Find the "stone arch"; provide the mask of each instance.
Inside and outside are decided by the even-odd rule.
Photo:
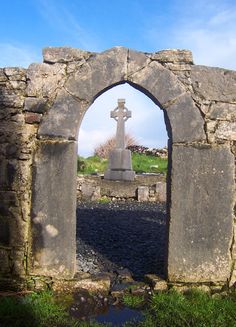
[[[221,188],[217,195],[219,200],[227,186],[225,180],[231,180],[231,170],[224,170],[225,162],[229,166],[233,165],[233,158],[228,149],[211,148],[206,142],[206,136],[204,126],[204,120],[196,102],[189,88],[169,69],[159,62],[155,55],[138,52],[121,47],[116,47],[99,54],[90,54],[82,52],[74,67],[70,70],[63,86],[58,90],[55,100],[39,126],[38,137],[38,146],[35,158],[32,211],[33,228],[35,232],[33,240],[34,248],[34,273],[53,276],[73,276],[75,263],[75,211],[76,207],[75,198],[75,166],[77,130],[86,111],[91,104],[99,95],[115,85],[127,82],[148,96],[164,110],[168,126],[172,156],[172,169],[169,178],[171,185],[171,194],[168,257],[168,278],[172,281],[185,281],[189,282],[219,280],[227,280],[230,271],[228,255],[228,246],[230,241],[232,224],[225,228],[225,236],[213,245],[210,241],[212,233],[212,222],[208,219],[207,227],[202,225],[206,216],[205,209],[217,224],[216,211],[220,208],[214,208],[214,213],[209,212],[213,209],[208,200],[204,201],[204,194],[197,194],[198,187],[203,187],[208,195],[220,184]],[[219,180],[207,185],[204,176],[210,174],[213,178],[211,169],[213,165],[217,172],[224,171],[220,176]],[[219,219],[230,217],[231,199],[230,195]],[[189,192],[196,193],[196,199],[203,204],[195,208],[195,201],[186,201]],[[200,234],[205,245],[199,244],[195,248],[191,247],[192,241],[197,243]],[[185,215],[189,222],[189,226],[185,226]],[[45,191],[46,184],[51,186]],[[211,270],[207,269],[207,265],[212,266]],[[224,165],[220,160],[224,157]],[[196,180],[196,186],[193,182],[192,178]],[[208,242],[211,246],[206,250]],[[201,171],[195,165],[201,166]],[[219,261],[219,252],[222,257]],[[58,190],[56,196],[54,190]],[[184,179],[182,174],[184,169]]]

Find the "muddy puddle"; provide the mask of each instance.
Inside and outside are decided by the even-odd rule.
[[[128,322],[138,322],[143,320],[143,315],[142,311],[144,307],[137,309],[130,308],[124,305],[121,300],[119,300],[111,296],[105,296],[100,294],[94,295],[90,295],[86,290],[82,290],[74,294],[66,295],[60,295],[57,300],[68,308],[69,313],[72,317],[81,321],[95,321],[99,323],[108,323],[112,326],[122,326]]]

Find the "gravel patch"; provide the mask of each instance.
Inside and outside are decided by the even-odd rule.
[[[166,209],[165,204],[145,202],[141,203],[132,201],[133,202],[112,202],[108,203],[84,202],[78,204],[77,213],[77,271],[90,273],[111,272],[126,268],[136,277],[141,277],[149,273],[155,273],[162,276],[164,272],[164,267],[166,243]]]

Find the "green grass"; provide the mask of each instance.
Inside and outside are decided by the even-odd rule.
[[[166,293],[154,294],[151,298],[144,313],[144,320],[138,323],[126,323],[125,327],[236,327],[236,292],[230,295],[213,297],[205,293],[198,291],[191,291],[184,295],[172,290]],[[109,324],[101,324],[94,322],[88,322],[76,321],[67,314],[65,306],[57,303],[52,292],[42,292],[40,293],[35,293],[19,298],[7,297],[0,299],[0,326],[5,327],[94,327],[109,326]],[[123,302],[130,307],[136,307],[140,305],[143,300],[142,296],[126,295]]]
[[[154,327],[152,326],[159,327],[236,327],[236,295],[232,296],[222,297],[223,296],[214,297],[199,291],[192,291],[185,295],[178,293],[175,291],[170,291],[167,293],[161,293],[153,295],[152,299],[151,299],[149,308],[145,314],[145,320],[137,324],[126,324],[127,327]]]
[[[167,168],[168,160],[153,156],[143,154],[133,153],[132,156],[132,160],[133,170],[137,173],[167,173]]]
[[[138,308],[143,305],[145,300],[144,297],[145,296],[139,295],[125,294],[123,298],[123,302],[127,307],[134,308]]]
[[[68,316],[65,309],[62,305],[57,304],[52,293],[50,292],[41,292],[39,293],[33,293],[24,297],[5,297],[0,300],[0,327],[48,327],[61,326],[74,327],[79,326],[77,322]]]
[[[133,170],[137,173],[162,173],[166,174],[168,161],[169,160],[143,154],[133,153],[132,156],[132,160]],[[79,157],[78,155],[77,165],[78,169],[77,170],[79,174],[87,174],[98,173],[103,174],[107,167],[108,163],[108,159],[103,159],[97,156],[92,156],[87,158]]]

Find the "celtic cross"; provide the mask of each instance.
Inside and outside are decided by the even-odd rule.
[[[116,148],[121,149],[125,149],[125,123],[131,116],[131,111],[128,110],[125,106],[125,99],[118,99],[118,107],[117,107],[110,113],[111,117],[112,118],[113,118],[117,121],[116,140]]]

